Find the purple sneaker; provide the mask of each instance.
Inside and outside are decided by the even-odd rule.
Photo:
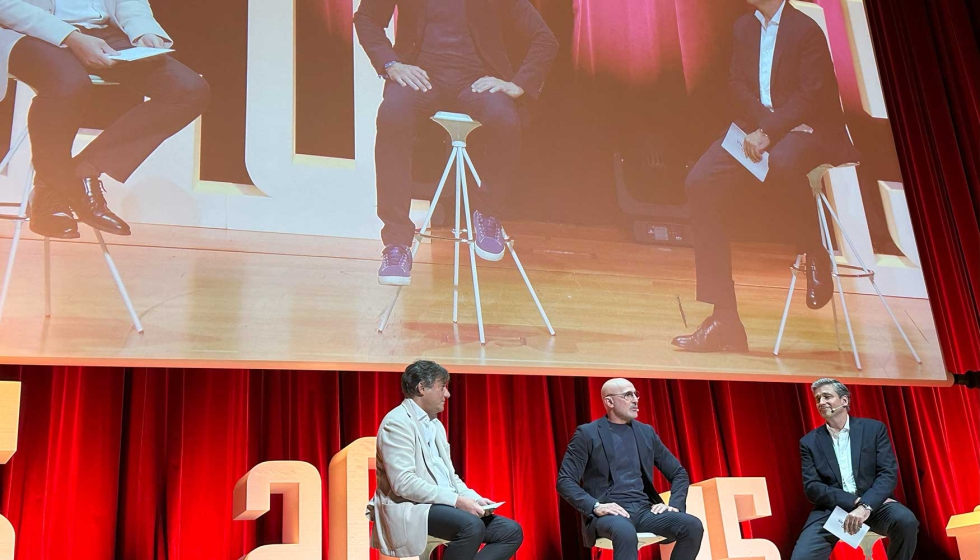
[[[378,275],[378,280],[380,285],[401,286],[409,286],[411,281],[412,255],[410,250],[406,245],[387,245],[382,254],[382,260]]]
[[[495,217],[489,216],[484,217],[479,211],[474,211],[473,216],[473,223],[476,253],[480,257],[485,260],[492,261],[499,261],[504,257],[505,246],[501,224]]]

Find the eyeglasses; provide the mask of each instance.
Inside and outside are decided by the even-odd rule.
[[[620,394],[613,394],[608,396],[614,396],[622,398],[628,401],[638,401],[640,397],[639,393],[635,391],[630,391]]]

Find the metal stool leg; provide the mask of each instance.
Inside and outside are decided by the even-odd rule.
[[[832,262],[836,260],[833,250],[833,244],[828,227],[821,227],[821,240]],[[838,350],[842,350],[842,346],[839,327],[839,323],[835,299],[832,297],[830,301],[834,320],[835,334]],[[825,217],[822,213],[824,209],[820,208],[821,216]],[[818,198],[818,207],[820,207],[819,203],[820,201]]]
[[[143,333],[143,327],[133,306],[129,296],[103,238],[101,231],[93,228],[94,231],[112,276],[115,282],[119,292],[130,315],[135,328],[138,333]]]
[[[451,154],[443,173],[440,181],[420,231],[419,236],[426,233],[430,224],[437,203],[444,187],[450,171],[457,156],[455,148]],[[382,333],[385,329],[399,297],[402,288],[400,285],[396,290],[391,302],[384,311],[378,327],[378,332]],[[411,249],[413,261],[421,242],[417,236],[414,240]]]
[[[26,220],[26,210],[33,181],[34,169],[32,164],[28,164],[27,172],[21,202],[18,208],[18,218],[16,222],[4,275],[0,289],[0,320],[2,316],[11,280],[13,267],[21,238],[23,226]],[[5,169],[16,150],[23,142],[27,134],[26,129],[17,140],[15,144],[0,164],[0,169]]]
[[[479,284],[476,263],[475,242],[473,234],[472,216],[468,194],[466,171],[461,162],[458,162],[459,168],[459,174],[462,184],[463,206],[466,213],[467,235],[467,241],[469,245],[469,252],[471,269],[474,291],[474,296],[478,327],[479,337],[481,345],[486,344],[482,314],[482,308],[479,290]],[[468,155],[464,146],[461,150],[464,157],[468,159]]]
[[[839,275],[839,271],[835,256],[832,252],[828,250],[831,263],[833,276],[839,295],[846,326],[855,362],[856,368],[861,371],[862,368],[850,319],[846,304],[845,295]],[[824,212],[824,200],[822,196],[816,198],[819,222],[822,235],[829,247],[829,229]]]
[[[461,168],[459,164],[459,158],[461,158],[462,150],[458,147],[453,147],[454,152],[457,156],[455,183],[455,201],[454,228],[453,232],[454,238],[453,284],[453,307],[452,320],[454,324],[458,322],[459,277],[459,263],[460,243],[463,242],[461,227],[461,215],[462,193]]]
[[[778,356],[782,338],[784,331],[792,298],[797,280],[796,268],[791,268],[791,281],[779,327],[776,340],[774,347],[773,354]],[[797,255],[794,267],[799,267],[801,263],[801,256]]]
[[[547,329],[552,337],[556,334],[544,309],[530,281],[514,248],[514,241],[508,238],[505,230],[501,228],[505,240],[505,244],[514,261],[517,268],[525,284],[528,291],[532,298]],[[478,187],[482,184],[478,174],[467,152],[463,151],[464,158],[469,169],[473,175]]]
[[[869,276],[869,280],[877,295],[898,330],[913,356],[918,363],[922,362],[906,334],[901,326],[874,280],[873,276]],[[838,229],[841,231],[842,235],[856,257],[861,267],[866,273],[870,272],[864,263],[847,233],[843,228],[836,214],[830,206],[829,201],[824,194],[820,195]]]

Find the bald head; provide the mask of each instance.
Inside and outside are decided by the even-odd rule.
[[[610,422],[622,424],[630,422],[635,419],[638,413],[638,405],[639,397],[634,386],[629,380],[621,378],[609,379],[603,385],[601,391],[602,400],[606,410],[606,415]]]
[[[620,394],[633,388],[633,385],[627,380],[623,378],[615,378],[607,381],[603,384],[601,391],[601,397],[604,398],[610,395]]]

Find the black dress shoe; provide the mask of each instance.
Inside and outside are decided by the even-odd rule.
[[[81,188],[74,186],[67,191],[69,203],[77,216],[78,220],[92,227],[110,234],[123,235],[130,235],[131,231],[129,225],[108,209],[104,195],[104,188],[101,181],[96,177],[80,179]]]
[[[45,237],[63,239],[74,239],[80,236],[77,227],[77,223],[67,202],[59,191],[54,190],[49,187],[36,184],[30,193],[26,213],[29,218],[29,227],[33,232]]]
[[[742,323],[738,319],[721,321],[710,315],[701,324],[693,334],[675,337],[671,344],[683,350],[693,352],[747,352],[748,348],[746,332]]]
[[[823,307],[832,299],[834,290],[833,286],[832,269],[829,253],[823,249],[806,253],[806,278],[807,282],[806,303],[810,309],[819,309]]]

